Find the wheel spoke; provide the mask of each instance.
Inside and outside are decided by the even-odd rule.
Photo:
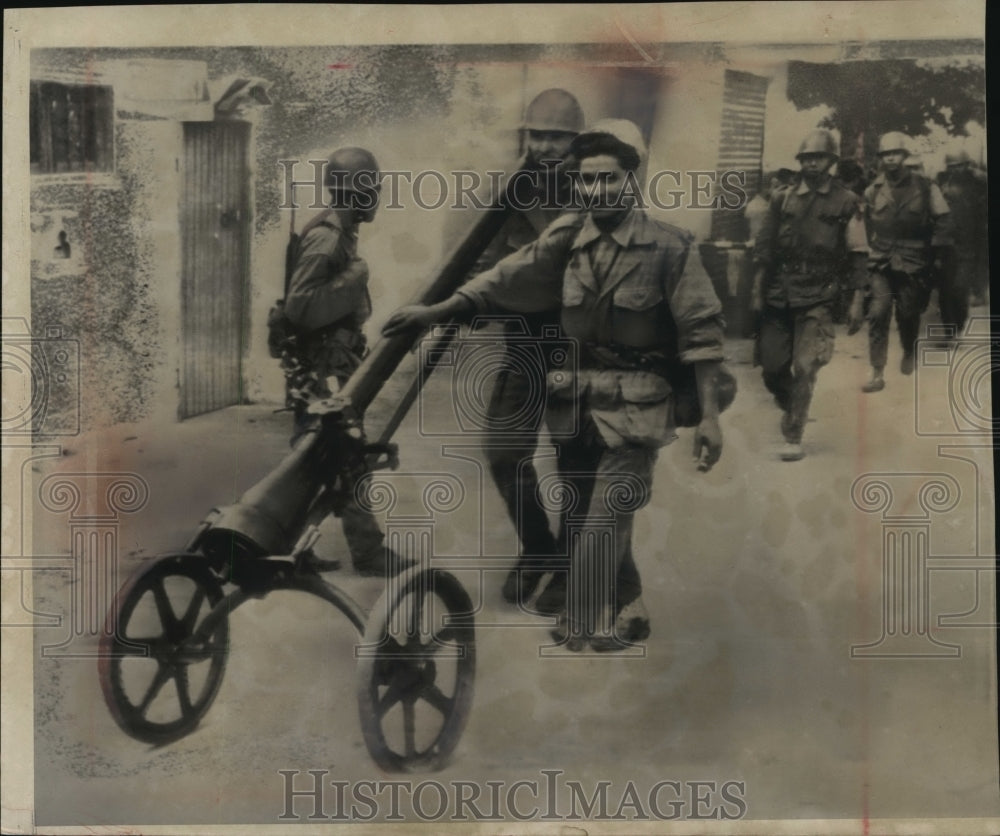
[[[194,626],[200,609],[206,598],[206,591],[204,587],[199,584],[181,620],[186,635],[191,635],[194,631]]]
[[[193,706],[190,697],[189,683],[186,665],[182,666],[176,670],[174,677],[182,714],[186,716],[192,712]]]
[[[166,556],[137,573],[116,595],[114,613],[106,623],[117,626],[101,636],[99,675],[102,693],[116,723],[132,738],[159,745],[181,738],[194,728],[217,696],[230,648],[228,612],[219,610],[203,632],[196,632],[200,622],[206,623],[205,615],[226,599],[221,581],[207,568],[201,555],[186,554]]]
[[[402,697],[402,692],[397,683],[391,681],[384,695],[379,699],[377,707],[377,713],[379,718],[384,717],[388,712]]]
[[[151,684],[138,707],[137,711],[140,715],[144,715],[169,678],[170,674],[167,668],[161,664],[159,666]]]
[[[410,758],[416,754],[415,737],[415,704],[408,700],[403,702],[404,740],[405,755]]]
[[[165,629],[167,635],[176,630],[179,622],[174,612],[165,588],[163,582],[163,578],[157,578],[155,582],[151,587],[153,592],[157,610],[161,621]]]
[[[425,700],[433,707],[443,715],[447,717],[451,711],[454,703],[453,699],[446,696],[434,683],[425,688],[421,696]]]

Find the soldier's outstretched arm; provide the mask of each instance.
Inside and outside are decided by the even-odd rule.
[[[456,294],[436,305],[416,305],[404,306],[392,314],[382,329],[382,335],[389,337],[404,333],[423,330],[433,324],[463,316],[472,311],[472,305],[466,297]]]
[[[430,325],[472,312],[485,313],[497,306],[521,313],[530,313],[558,309],[561,303],[562,278],[566,263],[567,243],[576,230],[568,229],[555,230],[555,223],[539,239],[515,252],[499,262],[491,269],[473,278],[447,299],[435,305],[413,305],[402,308],[393,314],[382,329],[383,335],[389,336],[426,327]]]

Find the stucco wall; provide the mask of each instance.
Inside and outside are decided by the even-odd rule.
[[[52,182],[32,188],[32,271],[31,322],[36,335],[53,326],[61,327],[64,338],[78,340],[81,361],[80,392],[61,392],[49,407],[56,412],[74,408],[73,398],[78,393],[83,427],[138,420],[148,414],[164,384],[164,342],[170,323],[156,297],[162,274],[157,272],[150,227],[153,205],[149,172],[159,146],[143,123],[120,122],[114,130],[118,155],[116,175],[100,184]],[[66,231],[73,254],[66,265],[52,265],[51,255],[59,228]]]
[[[234,116],[252,123],[250,154],[251,204],[248,309],[242,375],[248,399],[281,402],[283,386],[277,363],[267,355],[265,325],[268,308],[281,291],[289,218],[284,202],[282,159],[324,159],[336,146],[355,144],[371,148],[385,170],[434,171],[508,169],[518,154],[517,126],[527,100],[545,87],[563,86],[579,96],[587,119],[642,114],[651,143],[647,171],[714,171],[718,154],[724,69],[737,69],[769,77],[763,166],[787,164],[802,134],[826,114],[824,109],[800,113],[786,100],[784,68],[789,55],[818,61],[843,59],[841,47],[723,47],[716,44],[662,44],[640,62],[632,49],[612,45],[518,46],[259,48],[123,50],[46,50],[32,55],[33,67],[108,79],[116,87],[115,172],[86,181],[35,177],[32,183],[32,326],[60,325],[67,338],[80,340],[83,428],[177,414],[180,347],[180,286],[179,171],[182,155],[182,119],[212,119],[212,100],[234,75],[264,80],[271,105],[250,105]],[[361,231],[360,252],[369,261],[375,312],[367,330],[372,338],[390,311],[411,297],[442,257],[446,229],[455,229],[454,211],[421,209],[405,188]],[[710,232],[711,211],[692,207],[691,183],[682,179],[679,207],[652,213],[705,239]],[[51,257],[59,228],[68,232],[74,257],[61,262]],[[303,207],[295,217],[299,229],[314,211]],[[311,168],[301,165],[296,179],[310,178]]]

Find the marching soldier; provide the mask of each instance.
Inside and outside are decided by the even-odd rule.
[[[294,413],[294,439],[318,424],[318,418],[308,412],[309,404],[328,397],[346,382],[366,354],[366,341],[362,327],[371,314],[367,264],[358,254],[358,225],[374,220],[380,192],[380,171],[374,156],[363,148],[349,147],[337,150],[328,158],[324,180],[330,195],[330,207],[311,221],[303,230],[295,264],[285,298],[284,311],[294,335],[282,358]],[[384,546],[384,535],[370,511],[359,506],[351,494],[338,510],[356,573],[365,576],[384,576],[405,567],[403,561]],[[319,570],[335,568],[336,563],[311,557],[311,566]]]
[[[683,272],[692,238],[680,229],[653,221],[622,194],[646,150],[637,127],[626,120],[604,120],[578,135],[570,149],[579,166],[578,191],[588,210],[561,216],[533,244],[523,247],[437,305],[408,307],[394,313],[383,330],[387,335],[417,329],[471,310],[485,311],[498,306],[527,313],[559,309],[564,335],[579,342],[583,355],[578,375],[565,368],[550,371],[547,419],[554,432],[576,427],[576,433],[558,448],[559,473],[572,485],[586,516],[572,541],[570,598],[556,634],[574,651],[588,643],[596,650],[613,650],[649,635],[649,620],[638,596],[615,615],[610,581],[630,552],[633,514],[648,502],[657,450],[674,439],[674,398],[666,370],[671,363],[693,366],[700,413],[694,444],[703,470],[711,467],[721,456],[722,437],[718,422],[717,376],[722,355],[722,308],[707,278]],[[581,612],[572,608],[578,594],[584,603]]]
[[[487,408],[487,437],[484,448],[492,477],[517,530],[523,556],[517,567],[509,573],[503,587],[503,598],[512,603],[524,602],[533,594],[546,571],[543,559],[557,556],[558,546],[551,532],[548,517],[538,498],[538,477],[532,462],[536,447],[542,403],[532,404],[532,399],[545,399],[537,381],[544,379],[545,367],[525,371],[514,350],[515,341],[531,338],[539,341],[546,326],[558,326],[558,312],[524,313],[505,325],[504,355]],[[527,168],[538,178],[533,184],[526,177],[517,195],[517,207],[476,264],[476,274],[490,268],[504,257],[533,242],[552,221],[567,209],[573,188],[563,164],[571,143],[584,126],[583,112],[577,99],[564,89],[552,88],[539,93],[528,105],[521,130]]]
[[[838,158],[835,140],[827,130],[815,130],[804,139],[796,156],[801,166],[800,184],[772,197],[756,245],[755,260],[757,264],[751,307],[761,314],[758,351],[764,382],[783,412],[781,428],[786,443],[779,456],[786,462],[803,459],[802,438],[818,370],[831,360],[834,340],[833,308],[843,285],[862,290],[866,282],[867,241],[857,196],[832,177],[830,170]],[[850,334],[860,329],[860,295],[848,314]]]
[[[880,173],[866,190],[864,208],[870,246],[869,271],[869,351],[872,375],[861,391],[871,393],[883,390],[890,324],[894,302],[903,355],[899,370],[905,375],[913,373],[915,345],[922,315],[926,309],[935,275],[940,275],[945,269],[952,245],[949,209],[939,188],[926,178],[909,170],[904,164],[908,156],[907,139],[901,132],[890,132],[881,137],[879,143]]]
[[[971,170],[971,160],[964,151],[946,153],[945,161],[946,167],[939,180],[941,191],[948,204],[953,221],[954,255],[939,287],[939,298],[942,322],[954,325],[956,337],[961,333],[966,321],[971,291],[973,304],[983,304],[986,284],[985,253],[988,239],[987,226],[987,185]]]

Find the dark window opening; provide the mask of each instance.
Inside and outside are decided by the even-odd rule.
[[[30,82],[30,167],[33,174],[85,172],[108,172],[113,170],[113,103],[112,88],[108,86],[63,84],[54,82]]]

